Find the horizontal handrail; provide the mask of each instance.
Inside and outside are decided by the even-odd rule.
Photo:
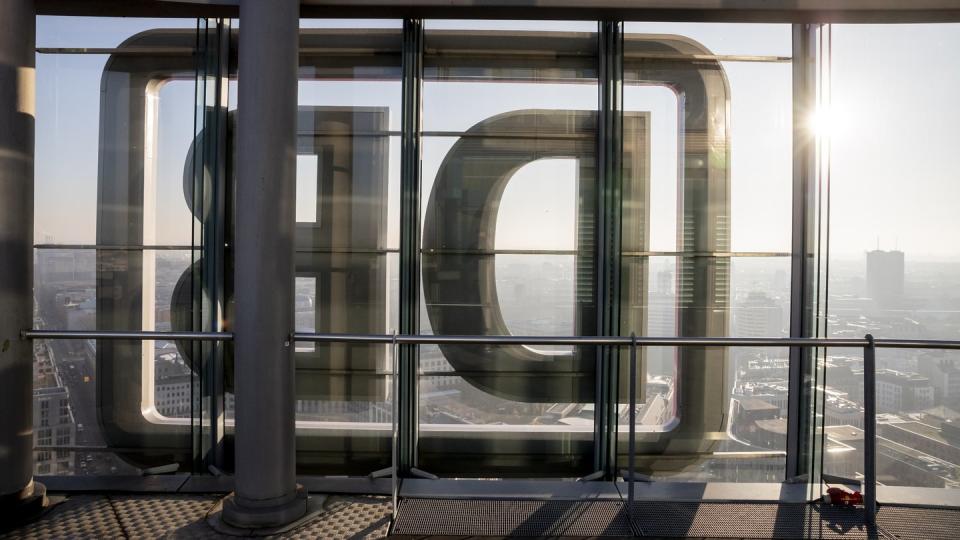
[[[632,342],[630,336],[528,336],[484,335],[396,335],[396,342],[402,344],[435,345],[449,344],[540,345],[606,345],[629,346]],[[863,347],[867,342],[862,339],[778,338],[723,338],[701,337],[638,337],[635,343],[639,346],[818,346]],[[293,338],[297,342],[334,343],[391,343],[394,339],[392,335],[369,334],[328,334],[294,333]]]
[[[375,334],[321,333],[294,332],[291,337],[298,342],[329,343],[390,343],[424,345],[464,344],[515,345],[629,346],[634,343],[638,346],[661,346],[682,347],[691,346],[742,347],[801,347],[862,348],[871,344],[865,338],[771,338],[737,337],[638,337],[633,342],[629,336],[524,336],[502,335],[403,335]],[[131,339],[154,340],[218,341],[231,341],[234,336],[229,332],[151,331],[94,331],[31,329],[20,332],[23,339],[107,339],[118,340]],[[873,340],[873,347],[880,348],[934,349],[960,350],[960,340],[878,339]]]
[[[293,334],[294,341],[321,343],[391,343],[425,345],[461,344],[518,345],[564,345],[653,346],[784,347],[862,348],[871,344],[863,338],[764,338],[740,337],[636,337],[635,341],[629,336],[527,336],[483,335],[405,335],[322,333],[304,333],[298,332]],[[960,341],[949,340],[874,339],[873,346],[880,348],[944,349],[960,350]]]
[[[229,341],[233,339],[233,334],[228,332],[182,332],[160,331],[85,331],[51,330],[32,329],[21,332],[21,338],[26,339],[89,339],[122,340],[134,339],[139,340],[173,340],[196,341]]]

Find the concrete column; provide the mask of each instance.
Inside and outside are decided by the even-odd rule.
[[[299,2],[295,0],[240,0],[238,119],[235,261],[235,312],[234,331],[236,391],[235,492],[224,501],[223,520],[229,525],[248,528],[278,527],[305,516],[308,498],[295,479],[295,414],[293,344],[289,339],[294,326],[294,256],[298,33]]]
[[[35,99],[34,81],[35,15],[33,0],[0,0],[0,524],[7,518],[23,518],[30,505],[43,505],[43,487],[32,481],[33,466],[32,391],[32,342],[19,339],[21,330],[31,328],[33,321],[33,219]]]

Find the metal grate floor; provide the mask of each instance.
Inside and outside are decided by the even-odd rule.
[[[222,495],[71,495],[55,506],[40,520],[5,534],[0,534],[0,539],[52,539],[151,538],[235,538],[218,534],[206,523],[205,516]],[[387,533],[390,515],[390,499],[384,497],[360,496],[356,497],[332,497],[327,501],[326,512],[303,527],[277,537],[287,539],[366,539],[383,538]]]
[[[845,509],[812,504],[662,502],[637,502],[634,507],[632,531],[624,504],[618,501],[542,501],[407,499],[402,502],[394,531],[396,535],[418,537],[433,535],[458,537],[481,536],[520,537],[562,536],[569,537],[628,537],[634,535],[663,538],[840,539],[937,539],[954,540],[960,538],[960,510],[881,506],[875,527],[866,527],[861,509]]]
[[[420,538],[438,536],[458,538],[477,537],[629,537],[636,535],[661,538],[894,539],[960,539],[960,509],[927,509],[885,505],[880,507],[876,527],[866,528],[861,511],[803,504],[747,503],[639,502],[634,505],[632,530],[624,503],[614,500],[532,500],[486,499],[482,500],[404,499],[393,532],[398,537]],[[225,538],[208,527],[205,517],[221,495],[69,495],[37,522],[0,535],[0,539],[95,538]],[[390,514],[389,498],[369,496],[345,496],[329,498],[326,512],[302,528],[286,534],[280,538],[368,539],[383,538],[387,533]]]

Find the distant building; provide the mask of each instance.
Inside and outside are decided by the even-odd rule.
[[[902,299],[904,291],[904,252],[895,250],[891,251],[874,250],[867,252],[867,294],[881,307],[896,305]]]
[[[76,443],[76,425],[70,403],[69,389],[62,385],[46,345],[39,342],[35,344],[33,384],[33,405],[34,447],[73,447]],[[74,452],[63,450],[44,449],[35,452],[34,475],[65,475],[74,473]]]
[[[960,448],[951,444],[950,440],[943,436],[940,428],[924,423],[912,421],[902,422],[882,423],[878,424],[878,434],[882,437],[894,441],[921,453],[933,456],[954,465],[960,465]]]
[[[754,430],[750,433],[749,437],[743,437],[753,444],[760,447],[770,449],[782,449],[786,448],[786,442],[787,420],[783,418],[760,419],[755,422]]]
[[[934,406],[934,389],[928,378],[915,373],[909,373],[886,369],[877,370],[876,378],[877,382],[877,405],[879,412],[901,413],[919,411],[930,408]]]
[[[770,448],[782,448],[778,436],[772,435],[768,427],[770,420],[776,420],[780,415],[780,407],[761,399],[755,398],[736,398],[733,411],[732,431],[736,436],[755,445]]]
[[[734,393],[734,398],[741,401],[753,398],[761,400],[777,407],[779,411],[778,416],[786,416],[788,408],[788,383],[785,377],[781,380],[750,382],[744,382],[736,387]]]
[[[194,378],[191,370],[175,352],[165,352],[158,355],[155,361],[154,371],[155,375],[154,402],[157,412],[166,417],[190,417],[194,402],[199,404],[199,397],[197,382]]]
[[[887,438],[881,433],[877,438],[878,447],[876,468],[878,481],[887,485],[944,488],[957,469],[950,463],[920,450]],[[824,472],[849,478],[863,477],[863,431],[859,428],[844,425],[826,427],[826,454],[824,458]],[[878,424],[878,430],[883,430],[883,422]]]
[[[960,402],[960,370],[954,360],[944,358],[938,359],[927,357],[917,362],[917,370],[922,375],[928,377],[934,387],[935,395],[935,405],[952,405]]]
[[[776,337],[783,334],[783,313],[780,303],[763,292],[753,291],[748,294],[747,298],[736,307],[734,323],[737,337]]]
[[[192,399],[194,386],[192,375],[185,374],[166,378],[156,384],[155,391],[155,405],[157,410],[161,415],[169,417],[191,417]]]
[[[388,403],[382,403],[355,401],[296,400],[296,412],[298,421],[364,422],[375,423],[388,423],[392,421],[392,414]]]
[[[828,386],[825,391],[826,395],[826,401],[824,407],[824,423],[826,426],[841,425],[846,425],[855,427],[861,429],[863,428],[863,410],[857,403],[849,399],[847,394],[836,390]]]

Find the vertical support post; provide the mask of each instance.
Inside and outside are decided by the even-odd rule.
[[[299,2],[295,0],[240,0],[238,131],[235,260],[235,325],[236,397],[235,492],[224,500],[222,519],[229,525],[246,528],[280,527],[304,516],[307,511],[306,491],[295,482],[295,414],[293,350],[295,190]]]
[[[21,339],[20,332],[33,326],[33,222],[35,99],[35,13],[33,0],[0,0],[0,307],[0,416],[0,523],[7,523],[43,508],[45,490],[41,484],[33,482],[32,341]]]
[[[876,350],[874,338],[870,333],[864,336],[868,343],[864,348],[863,354],[864,362],[864,494],[865,516],[868,523],[874,524],[876,514]]]
[[[217,19],[210,39],[215,42],[215,54],[211,55],[214,63],[210,72],[215,79],[210,128],[215,123],[217,136],[207,147],[208,156],[207,161],[214,164],[211,185],[212,214],[207,221],[203,241],[204,259],[210,265],[204,272],[205,289],[210,299],[209,311],[204,314],[211,331],[224,331],[224,320],[231,320],[233,313],[227,313],[227,297],[232,288],[233,277],[227,264],[226,245],[233,245],[231,208],[227,201],[232,200],[227,179],[227,164],[229,80],[229,63],[231,30],[230,19]],[[208,372],[210,394],[213,405],[210,409],[211,435],[211,452],[207,463],[221,469],[224,465],[224,443],[226,408],[224,361],[228,348],[233,349],[233,342],[211,342],[210,350],[211,368]]]
[[[399,301],[400,333],[404,335],[416,334],[419,330],[420,264],[421,229],[420,225],[421,151],[421,134],[423,59],[423,25],[420,19],[408,19],[403,22],[402,63],[402,114],[401,159],[400,258]],[[399,394],[395,397],[399,402],[398,412],[399,448],[399,475],[416,466],[418,426],[418,377],[415,360],[419,350],[417,345],[405,344],[400,346],[399,369]]]
[[[628,517],[632,520],[632,512],[634,501],[634,483],[636,443],[635,439],[636,435],[636,388],[637,366],[637,352],[636,335],[632,332],[631,337],[629,376],[629,427],[628,456]]]
[[[601,21],[599,28],[598,44],[599,62],[599,107],[597,152],[598,156],[598,182],[595,253],[597,325],[598,335],[619,335],[620,269],[623,129],[622,116],[622,81],[623,75],[622,40],[622,21]],[[617,395],[619,376],[621,372],[620,348],[600,346],[597,355],[597,381],[595,431],[595,470],[604,472],[605,476],[616,476],[617,405],[621,397]]]
[[[816,40],[817,24],[794,24],[793,30],[793,188],[790,329],[790,337],[814,337],[813,316],[816,284],[814,267],[816,222],[816,151],[815,136],[805,121],[816,108]],[[816,350],[793,346],[790,350],[787,434],[787,479],[811,473],[811,444],[813,438],[815,390],[813,382]],[[808,481],[815,485],[815,479],[810,477]]]
[[[194,154],[194,215],[204,217],[195,231],[194,246],[202,248],[202,256],[196,267],[198,285],[194,313],[194,329],[210,332],[224,331],[223,321],[232,319],[232,314],[226,313],[227,281],[233,281],[226,269],[225,246],[234,243],[228,237],[230,225],[226,172],[227,121],[230,32],[230,19],[200,19],[198,23],[197,88],[197,122],[203,133],[202,143]],[[213,341],[192,344],[197,358],[203,358],[201,376],[201,406],[198,431],[201,435],[197,458],[202,470],[224,467],[225,400],[224,369],[225,348],[232,348],[232,343]]]
[[[391,529],[396,520],[398,513],[399,484],[398,479],[398,456],[399,452],[398,439],[398,395],[400,387],[399,378],[399,355],[397,337],[396,331],[391,331],[393,337],[390,346],[390,355],[392,374],[392,381],[393,395],[391,396],[392,410],[391,451],[391,494],[392,498],[391,517]]]

